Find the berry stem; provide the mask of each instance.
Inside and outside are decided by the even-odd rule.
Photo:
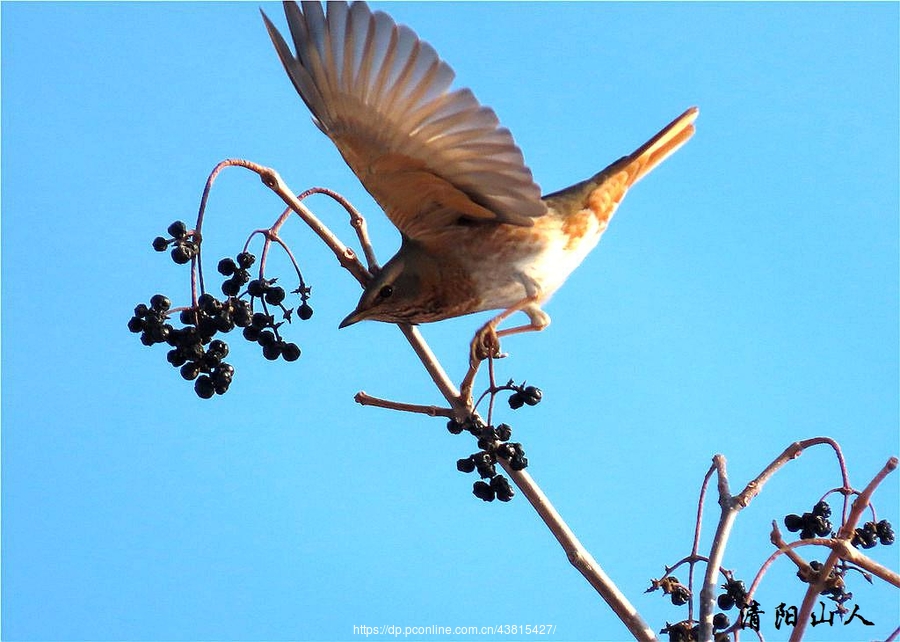
[[[292,264],[298,278],[299,286],[302,290],[307,290],[305,280],[304,280],[298,263],[288,244],[281,238],[278,232],[288,216],[294,211],[289,208],[284,211],[276,222],[269,229],[258,229],[253,231],[244,246],[246,252],[254,235],[260,234],[265,238],[264,245],[260,258],[259,269],[259,278],[264,279],[266,262],[270,246],[272,242],[276,243],[284,250]]]
[[[202,236],[199,228],[200,222],[198,218],[197,228],[192,232],[192,236],[195,240],[197,247],[196,254],[192,257],[191,266],[192,288],[192,305],[197,306],[198,296],[195,285],[194,276],[196,274],[199,281],[199,288],[201,294],[206,292],[204,279],[202,259],[202,245],[201,240]]]
[[[492,390],[496,389],[495,374],[493,357],[489,356],[488,361],[489,385],[489,389]],[[493,425],[493,415],[496,393],[492,392],[489,399],[487,421],[487,425]]]

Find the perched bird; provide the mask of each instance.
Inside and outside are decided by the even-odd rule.
[[[498,351],[498,337],[548,326],[550,317],[540,308],[596,245],[627,190],[692,136],[698,109],[690,108],[641,147],[583,182],[543,197],[509,131],[501,126],[493,110],[480,105],[469,89],[450,89],[455,74],[427,43],[380,11],[372,12],[365,3],[328,2],[326,12],[318,2],[284,3],[296,56],[264,12],[263,19],[284,67],[320,129],[333,141],[349,166],[403,236],[400,249],[368,282],[355,310],[342,321],[341,328],[365,319],[412,324],[431,322],[487,310],[504,310],[478,331],[472,352],[478,360]],[[518,310],[528,315],[529,324],[496,332],[496,325]]]

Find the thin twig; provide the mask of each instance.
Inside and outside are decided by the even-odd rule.
[[[340,204],[347,211],[350,216],[351,226],[356,230],[357,236],[366,258],[369,272],[375,274],[380,268],[374,253],[374,249],[367,231],[367,225],[365,219],[351,203],[338,193],[327,188],[321,187],[313,187],[300,194],[297,198],[302,201],[309,196],[315,194],[322,194],[328,196]]]
[[[689,558],[689,572],[688,587],[693,595],[694,587],[693,582],[695,566],[698,556],[701,531],[702,518],[706,494],[709,481],[716,468],[715,464],[711,465],[703,479],[698,504],[694,538],[691,551]],[[688,619],[693,621],[694,602],[691,598],[688,603]],[[707,562],[709,558],[705,558]]]
[[[431,405],[421,405],[404,403],[375,397],[369,395],[363,391],[359,391],[354,397],[354,400],[361,405],[366,406],[380,407],[397,411],[424,414],[432,417],[441,416],[451,418],[455,415],[453,410],[449,408],[443,408]]]

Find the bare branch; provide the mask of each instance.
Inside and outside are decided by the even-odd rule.
[[[454,411],[449,408],[442,408],[435,406],[418,405],[392,401],[371,396],[361,390],[355,395],[354,400],[361,405],[379,407],[404,412],[424,414],[432,417],[441,416],[450,418],[454,416]]]
[[[713,620],[715,600],[716,579],[719,569],[722,564],[727,543],[738,512],[743,506],[731,496],[727,475],[726,462],[724,455],[718,454],[713,457],[713,466],[717,474],[717,483],[719,495],[719,504],[721,508],[720,518],[714,535],[703,584],[700,595],[699,634],[699,640],[711,640],[713,636]]]

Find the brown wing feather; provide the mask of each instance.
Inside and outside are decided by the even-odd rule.
[[[295,56],[270,20],[263,14],[269,34],[291,80],[314,116],[317,125],[334,141],[347,163],[398,228],[411,238],[426,238],[463,217],[527,226],[546,211],[536,184],[508,130],[501,127],[494,111],[480,105],[470,90],[449,90],[454,74],[429,45],[382,12],[371,12],[364,3],[328,3],[327,15],[318,2],[302,2],[302,10],[293,3],[285,3],[285,11],[296,51]]]

